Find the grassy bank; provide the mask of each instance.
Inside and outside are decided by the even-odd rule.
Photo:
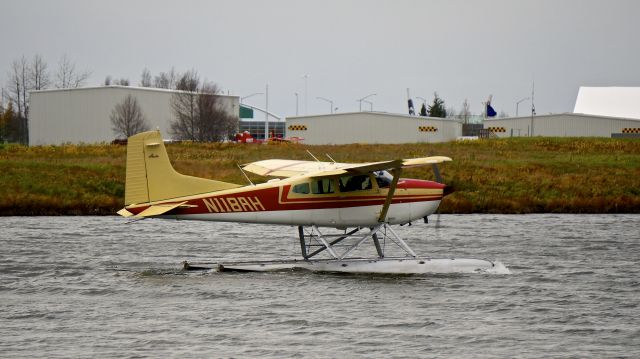
[[[327,153],[340,162],[359,162],[437,155],[451,156],[455,161],[440,166],[445,182],[455,187],[456,192],[446,198],[441,208],[443,213],[528,213],[551,212],[578,213],[640,213],[640,141],[619,139],[531,138],[511,138],[436,144],[370,145],[359,144],[330,146],[213,144],[170,144],[167,148],[175,168],[182,173],[238,183],[246,183],[235,164],[271,158],[310,159],[307,149],[319,157]],[[98,145],[76,145],[29,147],[0,144],[0,215],[112,214],[123,206],[126,146]],[[405,171],[404,177],[432,178],[430,167]],[[258,182],[265,178],[252,177]]]

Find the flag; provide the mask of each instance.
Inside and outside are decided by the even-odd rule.
[[[487,117],[495,117],[497,114],[495,110],[492,107],[490,103],[491,102],[487,102],[486,107],[486,113]]]
[[[408,99],[408,105],[409,115],[415,115],[415,111],[412,99]]]

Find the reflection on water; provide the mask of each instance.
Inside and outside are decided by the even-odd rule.
[[[571,357],[640,357],[639,307],[640,289],[638,215],[443,215],[439,226],[421,224],[393,228],[423,256],[484,258],[503,262],[511,271],[512,275],[468,274],[397,276],[320,274],[298,271],[275,273],[186,273],[181,271],[181,261],[293,258],[299,256],[296,228],[223,223],[147,220],[132,224],[116,217],[0,217],[0,332],[2,357],[132,356],[267,357],[368,357],[373,356],[514,357],[566,356]]]

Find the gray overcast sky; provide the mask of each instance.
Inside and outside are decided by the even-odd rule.
[[[264,92],[265,84],[269,83],[269,108],[279,115],[295,115],[295,92],[300,93],[300,114],[327,113],[330,105],[315,98],[319,96],[331,99],[341,112],[358,110],[357,98],[373,93],[374,110],[406,113],[406,89],[411,88],[411,95],[425,97],[431,102],[435,90],[449,105],[458,109],[467,97],[474,113],[481,110],[480,103],[493,93],[495,109],[515,115],[515,101],[531,95],[531,84],[534,79],[537,114],[572,111],[579,86],[640,86],[640,1],[513,0],[371,1],[330,0],[141,1],[127,0],[91,1],[84,0],[64,1],[0,0],[0,31],[2,38],[0,57],[0,83],[5,84],[11,61],[24,55],[30,58],[37,53],[43,55],[52,70],[65,52],[78,66],[93,71],[88,85],[100,85],[107,75],[129,78],[136,85],[145,66],[154,74],[175,67],[178,72],[194,68],[204,77],[234,95],[244,96],[256,92]],[[305,111],[303,74],[308,74],[308,111]],[[264,96],[254,96],[246,102],[264,108]],[[520,115],[529,110],[530,102],[520,104]]]

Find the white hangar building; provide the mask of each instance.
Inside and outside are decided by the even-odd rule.
[[[179,92],[174,90],[140,87],[118,86],[103,86],[72,89],[61,89],[34,91],[30,93],[29,138],[29,145],[43,145],[69,143],[89,143],[110,142],[116,138],[111,125],[110,116],[112,111],[117,104],[122,102],[127,95],[131,95],[135,97],[151,129],[159,128],[164,138],[170,138],[170,124],[175,119],[171,106],[171,98],[173,94]],[[220,95],[223,105],[230,115],[239,117],[239,97]]]
[[[493,119],[484,119],[484,128],[499,137],[534,136],[567,137],[640,137],[640,87],[580,87],[573,113],[568,113]]]
[[[304,137],[302,143],[314,145],[363,143],[372,144],[420,143],[430,142],[428,143],[451,141],[462,135],[462,124],[453,119],[425,117],[377,112],[353,112],[347,113],[290,117],[286,118],[286,136],[291,137]]]

